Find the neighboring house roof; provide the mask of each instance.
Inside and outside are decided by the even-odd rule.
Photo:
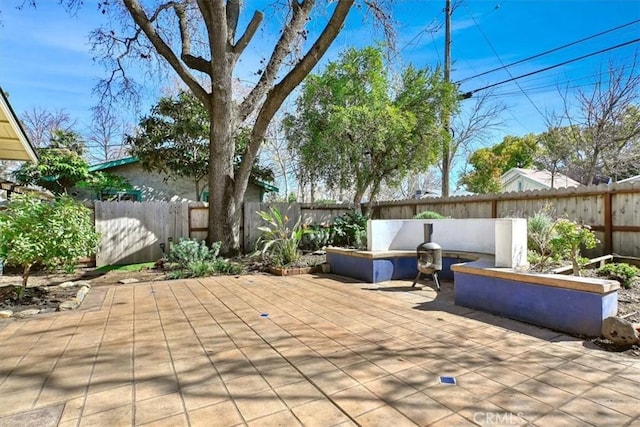
[[[519,177],[523,177],[540,184],[548,188],[551,188],[552,176],[551,172],[544,170],[536,171],[536,170],[521,168],[512,168],[500,177],[504,187]],[[560,173],[556,173],[553,177],[553,187],[555,188],[578,187],[580,183]]]
[[[622,180],[617,181],[617,183],[631,183],[640,182],[640,175],[636,175]]]
[[[1,87],[0,88],[0,160],[10,160],[38,162],[38,158],[35,150],[28,138]]]
[[[102,171],[121,166],[125,165],[139,162],[139,159],[136,157],[129,157],[93,165],[88,168],[90,172],[98,171]],[[278,188],[272,185],[258,180],[252,179],[252,182],[258,186],[263,188],[266,192],[279,192]]]

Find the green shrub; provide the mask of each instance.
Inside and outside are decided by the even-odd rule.
[[[580,276],[580,252],[582,245],[587,249],[593,249],[598,241],[588,225],[581,225],[574,221],[562,218],[557,220],[554,225],[555,236],[550,240],[550,244],[553,251],[564,258],[572,261],[574,275]]]
[[[205,241],[200,241],[196,239],[181,238],[177,244],[171,243],[168,258],[168,262],[177,264],[179,268],[187,268],[190,263],[198,262],[213,261],[217,258],[221,246],[221,242],[217,242],[213,243],[211,248],[208,247]]]
[[[330,244],[331,238],[331,231],[330,227],[318,224],[313,224],[305,228],[309,231],[303,235],[300,244],[300,249],[307,251],[317,251]]]
[[[597,270],[598,276],[606,277],[614,280],[618,280],[625,289],[629,289],[635,285],[635,281],[640,273],[640,269],[626,263],[611,263],[605,265]]]
[[[556,233],[554,228],[555,220],[548,214],[550,208],[546,207],[527,219],[528,249],[529,247],[528,261],[534,269],[545,270],[550,261],[559,258],[553,252],[551,242]]]
[[[262,232],[256,243],[256,248],[262,255],[266,259],[275,266],[286,266],[296,262],[301,258],[302,254],[299,248],[302,239],[304,235],[311,232],[301,226],[301,217],[290,229],[287,224],[290,219],[285,215],[283,216],[278,209],[271,207],[269,212],[259,211],[258,214],[266,224],[265,226],[256,227]]]
[[[415,219],[446,219],[446,217],[434,211],[432,211],[426,210],[428,211],[423,211],[419,213],[415,216]]]
[[[209,249],[204,241],[183,238],[176,245],[172,244],[168,259],[170,263],[174,264],[175,268],[167,273],[167,278],[172,279],[179,279],[191,277],[205,277],[220,274],[240,274],[243,270],[243,266],[218,257],[219,251],[221,246],[221,242],[214,242]]]
[[[0,213],[0,258],[8,265],[19,266],[22,270],[22,285],[26,288],[31,268],[37,263],[48,269],[53,269],[61,265],[68,271],[74,271],[78,257],[90,256],[96,252],[99,236],[95,231],[90,210],[65,196],[58,198],[54,202],[42,201],[34,195],[25,195],[15,194],[6,209]]]
[[[331,241],[334,246],[355,247],[360,249],[365,248],[367,244],[366,239],[368,217],[357,212],[353,211],[344,214],[335,218],[331,229]]]

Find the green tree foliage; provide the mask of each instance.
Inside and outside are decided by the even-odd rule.
[[[338,61],[330,62],[322,74],[308,76],[303,85],[301,96],[297,100],[298,112],[285,118],[285,127],[291,150],[300,158],[299,178],[304,182],[323,181],[329,189],[352,190],[354,204],[359,210],[360,202],[367,193],[369,200],[374,200],[383,183],[392,186],[396,185],[409,173],[422,171],[437,162],[442,134],[440,118],[444,112],[454,110],[457,104],[454,87],[444,82],[440,70],[418,70],[410,66],[401,73],[399,86],[394,88],[380,48],[367,47],[359,50],[351,49],[344,52]]]
[[[8,264],[22,267],[22,283],[25,288],[33,265],[39,264],[50,269],[62,264],[65,268],[74,269],[78,257],[89,256],[96,252],[98,240],[89,210],[66,196],[61,197],[54,202],[45,202],[32,195],[14,195],[5,211],[0,211],[0,257]]]
[[[57,195],[67,194],[69,189],[75,186],[80,182],[87,180],[89,176],[89,165],[83,156],[84,152],[84,143],[80,135],[74,131],[54,130],[52,134],[49,147],[37,149],[40,161],[37,165],[32,163],[25,163],[13,174],[19,183],[25,185],[37,185],[49,190]]]
[[[468,191],[483,194],[500,192],[502,185],[500,178],[504,173],[513,168],[527,168],[532,166],[538,151],[537,139],[535,135],[529,134],[522,137],[506,136],[501,143],[489,148],[482,148],[473,152],[468,161],[472,169],[461,176],[460,181]]]
[[[574,221],[566,219],[557,219],[554,226],[555,235],[551,241],[551,246],[555,252],[563,257],[572,261],[573,271],[573,275],[580,276],[579,266],[581,246],[587,249],[593,249],[598,242],[589,226],[579,224]]]
[[[131,154],[139,158],[144,169],[150,171],[157,171],[175,177],[183,177],[193,181],[197,197],[201,199],[202,193],[207,186],[206,179],[208,175],[210,122],[208,113],[204,106],[192,93],[183,91],[173,97],[164,97],[152,108],[151,114],[140,121],[136,135],[127,135],[126,140]],[[245,151],[249,138],[249,130],[240,128],[236,134],[236,145],[234,167],[238,168],[242,160],[239,154]],[[255,164],[252,170],[252,178],[273,182],[273,171]]]

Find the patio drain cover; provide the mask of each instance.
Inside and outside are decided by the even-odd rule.
[[[262,313],[261,312],[260,317],[265,318],[269,317],[268,316],[268,313]]]
[[[439,378],[439,382],[442,384],[456,385],[456,381],[455,377],[445,376],[440,376]]]

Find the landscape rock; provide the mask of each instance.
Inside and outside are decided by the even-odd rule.
[[[602,330],[603,336],[617,345],[631,345],[640,343],[640,336],[638,331],[635,327],[634,324],[624,319],[613,316],[605,319],[603,323]]]
[[[14,313],[14,317],[21,318],[29,317],[35,315],[39,313],[41,311],[38,309],[29,309],[25,310]]]
[[[122,279],[118,281],[118,283],[123,284],[130,284],[139,282],[139,280],[134,278],[125,278],[127,279]]]
[[[90,286],[82,286],[78,292],[77,291],[76,299],[81,302],[82,302],[88,293],[90,289]]]
[[[68,282],[64,282],[58,285],[61,288],[66,288],[75,287],[77,286],[77,282],[66,281]]]
[[[9,310],[1,310],[0,313],[0,318],[11,318],[13,315],[13,311]]]
[[[75,309],[79,306],[80,302],[77,298],[72,298],[72,299],[62,302],[59,306],[59,310],[62,311],[74,310]]]

